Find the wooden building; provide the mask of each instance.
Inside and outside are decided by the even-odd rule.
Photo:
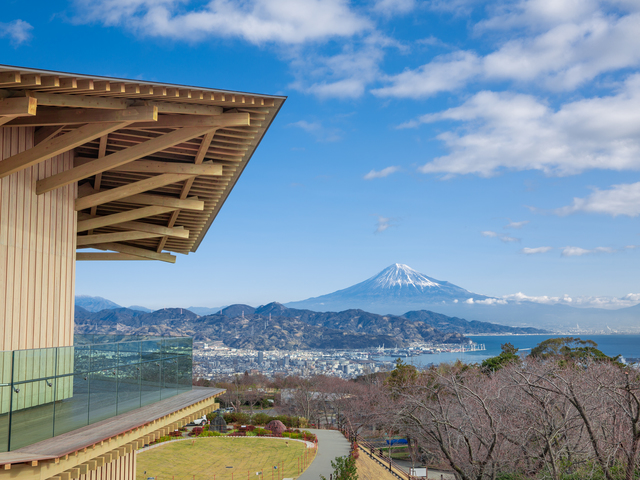
[[[176,261],[175,253],[195,252],[286,98],[187,86],[79,75],[0,65],[0,351],[8,352],[73,346],[75,261]],[[128,479],[135,470],[135,448],[163,431],[212,409],[216,395],[192,392],[176,396],[183,402],[154,410],[152,424],[130,419],[127,432],[119,432],[118,421],[109,424],[110,436],[90,431],[66,439],[66,447],[42,442],[12,452],[0,453],[0,476],[63,480],[98,478]],[[0,387],[0,413],[6,411],[11,393],[3,383]],[[54,398],[33,393],[29,406],[50,402]],[[23,375],[46,376],[46,361]],[[0,373],[10,370],[9,355],[0,356]],[[55,399],[74,395],[68,384]],[[109,476],[94,474],[108,467]],[[72,360],[65,368],[74,369]],[[96,424],[83,428],[96,430]]]

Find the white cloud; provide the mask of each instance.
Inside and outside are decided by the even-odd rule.
[[[396,166],[391,166],[383,169],[379,171],[372,170],[363,177],[366,180],[370,180],[380,178],[384,178],[400,170],[400,167]]]
[[[341,134],[340,130],[333,128],[326,128],[319,122],[309,122],[305,120],[301,120],[299,121],[288,124],[287,127],[294,127],[299,128],[313,135],[317,141],[324,142],[333,142],[341,139]]]
[[[237,37],[255,44],[272,42],[284,44],[297,44],[324,40],[334,37],[349,37],[373,28],[371,22],[351,9],[348,0],[247,0],[240,2],[225,0],[212,0],[204,4],[200,4],[186,0],[76,0],[79,22],[98,22],[110,26],[121,25],[142,35],[166,37],[191,41],[212,37]]]
[[[376,215],[377,219],[376,224],[376,228],[374,232],[375,233],[381,233],[385,231],[389,228],[397,225],[393,223],[396,220],[392,218],[383,217],[379,215]]]
[[[482,236],[492,238],[498,238],[502,241],[506,243],[518,242],[521,240],[518,238],[511,237],[492,231],[482,231],[481,234]]]
[[[409,70],[387,78],[387,82],[392,85],[372,90],[373,94],[380,97],[416,98],[425,98],[444,91],[454,91],[464,86],[466,82],[480,73],[480,63],[478,58],[474,53],[460,51],[455,53],[439,56],[433,61],[415,70]]]
[[[511,228],[512,229],[519,229],[531,222],[527,221],[524,221],[516,222],[509,220],[509,223],[503,228],[507,229]]]
[[[494,8],[495,14],[477,24],[475,30],[477,34],[509,32],[500,36],[506,39],[483,57],[472,51],[461,51],[450,55],[438,56],[420,67],[387,77],[388,86],[373,91],[375,95],[402,98],[423,98],[441,92],[458,90],[474,80],[495,81],[534,82],[551,90],[571,90],[605,73],[640,66],[640,37],[637,33],[640,17],[637,2],[613,2],[590,0],[567,1],[549,0],[524,0],[517,2],[506,2]]]
[[[22,20],[18,19],[7,23],[0,22],[0,37],[7,37],[10,39],[12,46],[18,46],[28,41],[32,38],[32,34],[33,26]]]
[[[601,297],[593,296],[581,296],[573,297],[566,294],[562,296],[529,296],[521,292],[501,297],[509,302],[519,303],[524,301],[549,305],[559,304],[582,308],[603,308],[614,309],[628,307],[638,304],[640,301],[640,293],[635,294],[631,293],[621,297],[617,297],[605,296]]]
[[[520,242],[521,240],[521,239],[513,237],[511,237],[503,235],[504,236],[500,236],[500,240],[503,242],[508,243]]]
[[[566,215],[578,212],[597,213],[612,215],[612,216],[625,215],[632,217],[640,216],[640,182],[630,184],[622,184],[614,185],[609,189],[605,190],[595,189],[592,194],[585,198],[574,198],[572,205],[566,206],[555,210],[554,212],[559,215]]]
[[[486,298],[488,299],[480,300],[476,300],[475,302],[476,304],[489,305],[503,305],[508,303],[507,301],[503,299],[491,298]]]
[[[400,14],[405,14],[411,12],[415,8],[416,4],[416,0],[376,0],[374,4],[374,10],[383,14],[389,16]]]
[[[563,175],[576,174],[589,169],[640,170],[640,74],[630,76],[616,94],[569,102],[555,110],[531,96],[506,92],[499,93],[487,91],[479,92],[461,105],[436,114],[423,115],[417,122],[428,123],[443,120],[463,122],[459,130],[443,132],[438,137],[451,152],[447,155],[439,157],[419,168],[422,173],[468,174],[473,173],[489,177],[502,169],[519,170],[540,170],[550,175]]]
[[[298,127],[308,132],[314,132],[319,131],[322,127],[320,123],[318,122],[308,122],[305,120],[299,120],[301,121],[291,123],[287,126],[291,126]]]
[[[571,246],[567,246],[562,249],[561,255],[565,257],[580,256],[591,254],[600,253],[614,253],[618,250],[607,247],[597,247],[593,249],[586,249],[579,247]]]
[[[553,248],[554,247],[544,246],[543,247],[539,247],[531,248],[526,247],[521,250],[521,253],[529,255],[546,253],[552,250]]]
[[[323,98],[358,98],[365,94],[368,85],[375,81],[380,75],[379,65],[385,54],[385,48],[389,47],[404,48],[392,40],[379,34],[374,33],[369,35],[360,41],[354,40],[343,46],[338,54],[325,55],[306,49],[289,52],[290,60],[296,80],[290,84],[291,88]]]

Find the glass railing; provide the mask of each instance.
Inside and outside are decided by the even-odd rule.
[[[188,337],[147,337],[99,335],[75,336],[75,346],[0,352],[0,452],[14,450],[153,403],[190,390],[192,383],[192,339]]]

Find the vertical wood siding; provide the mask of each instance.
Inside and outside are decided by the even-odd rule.
[[[136,480],[136,452],[133,451],[125,455],[120,456],[116,459],[96,469],[80,475],[79,480]]]
[[[73,152],[68,152],[34,166],[0,179],[0,351],[67,346],[73,345],[75,273],[76,214],[74,207],[77,189],[75,184],[60,188],[42,195],[35,195],[35,181],[71,168],[73,164]],[[32,147],[35,129],[29,127],[0,128],[0,161]]]

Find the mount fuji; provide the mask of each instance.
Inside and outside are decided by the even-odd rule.
[[[341,311],[351,309],[361,309],[365,311],[384,315],[388,314],[401,315],[411,310],[426,310],[450,316],[509,325],[567,331],[579,328],[605,333],[613,328],[635,333],[640,332],[640,305],[616,310],[607,310],[596,308],[579,308],[558,304],[542,304],[529,301],[514,301],[477,294],[451,283],[429,277],[401,264],[393,264],[369,279],[350,287],[325,295],[285,304],[289,308],[306,309],[318,312]]]
[[[435,279],[422,274],[403,264],[395,264],[386,268],[374,276],[362,282],[347,288],[326,295],[286,304],[289,308],[304,308],[318,311],[332,309],[362,308],[368,311],[383,311],[388,314],[397,311],[406,311],[409,307],[439,304],[455,304],[463,302],[472,303],[478,302],[485,303],[491,303],[497,299],[473,293],[449,282]]]

